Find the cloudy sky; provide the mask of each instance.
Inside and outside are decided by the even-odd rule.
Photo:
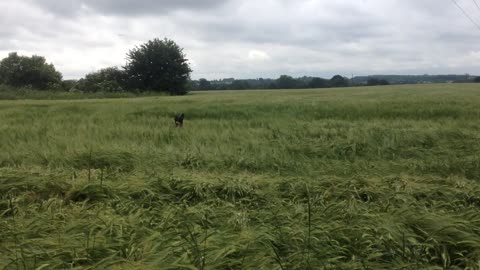
[[[135,0],[0,0],[0,58],[6,57],[11,50],[27,55],[35,54],[44,56],[62,72],[65,78],[79,78],[90,72],[109,66],[122,66],[125,62],[125,54],[133,47],[155,37],[169,37],[183,47],[194,71],[191,77],[213,79],[228,77],[242,78],[277,77],[283,73],[294,76],[311,75],[329,77],[336,74],[341,74],[346,76],[376,74],[424,74],[467,73],[480,75],[480,29],[467,19],[451,0]],[[480,25],[480,10],[473,0],[456,0],[461,7]]]

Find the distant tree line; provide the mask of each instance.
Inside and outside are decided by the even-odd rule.
[[[192,90],[236,90],[259,89],[294,89],[317,88],[345,87],[356,86],[375,86],[395,84],[408,84],[431,83],[451,83],[474,82],[480,82],[480,77],[472,76],[468,75],[386,75],[358,76],[350,79],[340,75],[336,75],[329,79],[325,79],[320,77],[307,77],[307,76],[296,78],[286,75],[282,75],[276,79],[268,79],[264,78],[252,79],[240,79],[228,78],[217,80],[209,80],[202,78],[191,82]]]
[[[256,89],[293,89],[361,86],[370,86],[394,84],[417,83],[472,82],[480,82],[480,77],[466,75],[390,75],[358,76],[350,79],[340,75],[336,75],[329,79],[305,76],[297,78],[287,75],[282,75],[276,79],[259,78],[255,79],[240,79],[229,78],[210,81],[206,79],[190,80],[191,69],[182,48],[173,41],[166,39],[154,39],[134,48],[127,53],[127,64],[122,67],[108,67],[88,74],[79,80],[62,80],[62,74],[51,64],[47,63],[45,57],[35,55],[31,56],[21,56],[13,52],[0,61],[0,85],[6,85],[15,89],[23,88],[39,90],[70,91],[76,91],[90,93],[105,92],[109,93],[120,92],[131,92],[135,93],[150,92],[166,92],[173,95],[182,95],[191,90],[233,90]]]
[[[238,80],[231,78],[226,79],[209,81],[203,78],[191,82],[192,90],[235,90],[258,89],[295,89],[318,88],[347,87],[356,85],[349,79],[340,75],[336,75],[329,79],[325,79],[320,77],[307,77],[307,76],[296,78],[286,75],[282,75],[277,79],[266,79],[262,78],[256,79],[246,79]],[[364,85],[372,86],[377,85],[389,85],[388,81],[382,79],[370,78]]]
[[[70,80],[62,81],[62,76],[52,64],[48,64],[45,58],[40,56],[20,56],[15,52],[11,53],[5,58],[0,61],[0,84],[18,88],[28,88],[40,90],[48,90],[94,92],[165,92],[175,95],[181,95],[187,93],[189,89],[191,70],[183,50],[174,41],[167,39],[155,39],[130,50],[127,54],[127,63],[123,68],[109,67],[88,74],[80,80]]]
[[[350,86],[350,80],[347,78],[340,75],[335,75],[330,79],[326,79],[318,77],[306,77],[294,78],[288,75],[282,75],[277,79],[268,79],[264,78],[254,79],[244,79],[238,80],[231,78],[209,81],[203,78],[198,80],[194,80],[191,84],[192,90],[235,90],[258,89],[294,89],[317,88],[342,87],[346,87]]]
[[[389,82],[391,84],[411,84],[434,83],[451,83],[474,82],[477,77],[467,74],[459,75],[455,74],[439,75],[431,75],[426,74],[422,75],[381,75],[361,76],[357,76],[352,79],[354,85],[363,85],[368,84],[368,80],[375,79]]]

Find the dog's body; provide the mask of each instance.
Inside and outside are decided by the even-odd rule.
[[[183,127],[184,114],[183,113],[181,114],[174,115],[176,116],[174,118],[176,127]]]

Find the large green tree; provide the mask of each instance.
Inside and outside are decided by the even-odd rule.
[[[29,86],[38,89],[43,89],[60,87],[62,77],[61,73],[56,70],[53,64],[47,64],[45,57],[34,55],[30,57],[18,55],[16,52],[12,52],[5,58],[0,61],[0,83],[1,83],[17,87]]]
[[[151,40],[146,43],[136,47],[127,54],[127,63],[125,67],[130,87],[137,88],[144,91],[165,91],[175,95],[181,95],[187,93],[188,83],[189,77],[192,70],[191,69],[182,48],[180,47],[172,40],[166,38],[162,40],[158,39]]]

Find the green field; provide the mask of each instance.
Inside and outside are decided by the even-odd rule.
[[[472,84],[439,84],[314,90],[197,92],[181,97],[157,97],[79,100],[32,100],[0,101],[0,269],[354,269],[480,269],[480,86]],[[175,128],[173,117],[174,112],[184,112],[187,117],[183,128]]]

